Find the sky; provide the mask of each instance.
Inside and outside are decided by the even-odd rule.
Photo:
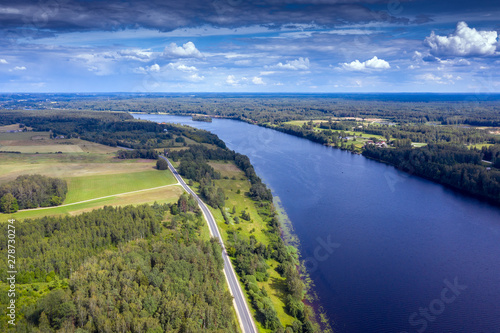
[[[500,2],[496,0],[258,0],[150,0],[146,1],[100,0],[0,0],[0,92],[254,92],[349,93],[384,92],[445,92],[500,93]]]

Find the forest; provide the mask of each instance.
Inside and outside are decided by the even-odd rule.
[[[25,209],[41,207],[56,206],[61,204],[65,200],[68,189],[66,181],[59,178],[53,178],[40,175],[22,175],[10,182],[0,185],[0,212],[9,213],[13,213],[20,209]]]
[[[173,218],[164,221],[164,213],[170,210],[170,205],[154,205],[118,208],[107,207],[77,216],[69,217],[46,217],[17,224],[18,272],[18,282],[26,286],[17,300],[23,305],[21,315],[15,327],[7,329],[5,320],[0,323],[2,332],[181,332],[238,332],[232,308],[232,299],[227,289],[222,271],[221,247],[216,241],[203,238],[200,231],[204,224],[200,214],[189,212],[180,212]],[[6,236],[2,235],[0,241],[3,265],[6,257]],[[2,313],[7,300],[7,293],[1,292]],[[2,281],[6,273],[2,271]]]

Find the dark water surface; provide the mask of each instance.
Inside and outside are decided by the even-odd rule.
[[[315,283],[316,289],[336,331],[340,333],[360,332],[366,333],[377,332],[500,333],[500,209],[421,178],[410,176],[391,167],[348,152],[330,148],[299,138],[234,120],[214,119],[212,123],[194,122],[188,117],[157,115],[133,115],[137,118],[186,124],[211,131],[224,140],[229,148],[249,156],[258,174],[280,199],[301,242],[301,251]]]

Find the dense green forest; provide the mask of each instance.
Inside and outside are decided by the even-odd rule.
[[[208,240],[202,237],[201,229],[204,224],[201,214],[188,211],[180,212],[165,222],[164,213],[171,210],[171,205],[144,205],[136,207],[129,206],[121,208],[108,207],[73,217],[49,217],[17,223],[18,278],[20,293],[17,303],[25,305],[19,309],[17,325],[9,331],[24,332],[79,332],[199,332],[238,332],[232,309],[232,299],[227,289],[222,271],[223,264],[220,245],[214,240]],[[0,247],[3,262],[6,257],[6,236],[1,236]],[[2,292],[0,298],[3,310],[7,301],[7,293]],[[6,321],[1,321],[1,330],[7,333]]]
[[[53,178],[40,175],[21,175],[13,181],[4,184],[0,186],[0,212],[8,213],[12,213],[20,209],[54,206],[60,205],[65,200],[67,192],[67,184],[65,180],[58,178]]]

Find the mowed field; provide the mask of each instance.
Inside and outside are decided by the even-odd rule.
[[[91,142],[75,138],[67,139],[50,139],[50,132],[29,132],[17,132],[13,133],[5,132],[0,132],[0,151],[11,152],[47,154],[48,153],[96,153],[103,154],[116,152],[120,148],[106,146]],[[15,130],[14,125],[9,125]]]
[[[11,139],[16,138],[21,140],[3,140],[2,143],[21,142],[25,144],[17,147],[37,147],[39,154],[29,153],[16,154],[10,153],[0,153],[0,185],[13,180],[21,175],[30,174],[38,174],[66,179],[68,186],[68,194],[62,206],[26,210],[9,215],[19,220],[46,216],[76,214],[102,207],[106,205],[121,206],[130,204],[159,203],[168,203],[177,201],[183,190],[180,186],[176,185],[176,181],[170,171],[166,170],[161,171],[156,169],[156,160],[137,159],[133,160],[120,160],[115,157],[115,153],[118,149],[78,139],[70,139],[50,140],[48,132],[43,133],[36,133],[36,138],[32,141],[34,132],[20,132],[16,133],[0,133],[0,139]],[[59,154],[47,153],[40,153],[43,148],[47,148],[47,152],[54,147],[61,148],[72,149],[76,152]],[[0,213],[0,223],[7,221],[7,216]],[[4,151],[7,146],[3,145],[0,149]],[[66,144],[52,144],[59,141]]]
[[[68,194],[63,204],[67,204],[117,194],[158,187],[173,184],[177,182],[169,170],[149,170],[136,172],[100,175],[85,176],[66,178],[68,185]]]
[[[178,185],[172,185],[157,189],[147,190],[126,194],[120,194],[105,198],[86,202],[46,208],[26,210],[5,216],[9,218],[13,218],[19,220],[38,218],[46,216],[53,216],[76,215],[106,206],[118,206],[135,205],[158,202],[159,204],[176,202],[183,191],[182,187]],[[0,223],[4,223],[5,217]]]

